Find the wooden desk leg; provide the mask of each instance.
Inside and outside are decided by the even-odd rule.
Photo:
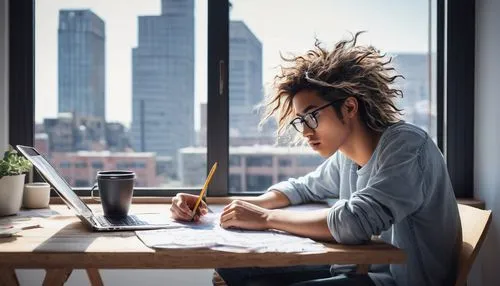
[[[93,268],[87,268],[86,271],[89,278],[90,284],[90,285],[95,286],[103,286],[103,284],[99,271],[99,269]]]
[[[356,268],[356,273],[359,274],[367,274],[369,270],[370,266],[370,264],[358,264]]]
[[[0,285],[4,286],[19,286],[19,282],[16,275],[15,270],[16,269],[6,268],[0,268]]]
[[[66,282],[70,275],[72,271],[72,269],[65,268],[61,268],[59,269],[46,269],[46,273],[45,278],[43,282],[43,286],[64,285],[65,281]]]

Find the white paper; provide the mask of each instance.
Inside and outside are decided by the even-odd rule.
[[[39,222],[29,217],[24,217],[10,216],[12,217],[0,218],[0,238],[9,237],[23,230],[27,229],[36,228],[40,227]]]
[[[28,209],[30,210],[24,209],[20,210],[17,214],[17,217],[43,217],[45,218],[60,214],[56,211],[48,208],[43,208],[45,209]]]
[[[245,251],[258,252],[320,252],[325,251],[325,247],[311,239],[295,236],[284,232],[271,230],[269,231],[256,231],[228,229],[224,229],[219,226],[219,222],[218,215],[207,214],[201,223],[197,224],[187,224],[182,228],[140,231],[136,231],[136,235],[149,247],[162,249],[175,249],[182,248],[186,249],[195,248],[207,248],[224,251],[239,252]]]

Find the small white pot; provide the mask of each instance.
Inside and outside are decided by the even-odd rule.
[[[22,203],[23,193],[24,186],[25,174],[13,176],[5,176],[0,179],[0,216],[12,215],[17,213],[20,209]]]
[[[24,185],[23,202],[22,207],[32,209],[47,208],[49,206],[50,196],[50,184],[43,182],[38,182],[34,183],[28,183]]]

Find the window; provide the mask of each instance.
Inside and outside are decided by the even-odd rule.
[[[230,174],[229,177],[229,188],[231,192],[240,192],[242,188],[242,184],[241,175],[239,174]]]
[[[270,167],[274,164],[272,162],[273,158],[270,156],[260,156],[248,155],[246,158],[246,163],[247,167]]]
[[[279,174],[278,177],[278,181],[280,181],[280,182],[288,180],[290,177],[289,175]]]
[[[229,158],[230,166],[241,166],[241,156],[234,155],[230,155]]]
[[[227,195],[229,179],[229,161],[227,155],[240,147],[251,146],[261,150],[264,145],[273,146],[272,126],[256,131],[263,135],[255,137],[247,129],[241,133],[236,125],[253,126],[259,119],[258,111],[245,95],[255,84],[240,86],[241,78],[248,71],[262,71],[261,97],[268,90],[269,74],[274,74],[275,63],[268,60],[270,52],[302,52],[309,48],[315,36],[328,44],[346,35],[344,31],[356,31],[366,29],[363,21],[372,23],[363,39],[391,54],[403,54],[403,44],[419,49],[408,53],[427,53],[429,64],[430,104],[416,104],[411,115],[421,122],[430,122],[428,129],[445,154],[457,197],[472,196],[473,174],[473,164],[473,117],[456,116],[470,111],[474,82],[474,61],[465,61],[474,58],[474,23],[463,18],[463,14],[473,18],[473,8],[450,1],[445,9],[444,1],[403,1],[394,5],[379,4],[387,11],[366,8],[374,3],[365,0],[346,3],[315,0],[312,5],[303,7],[277,1],[268,2],[231,0],[231,14],[229,18],[229,1],[195,1],[195,92],[194,107],[181,104],[180,97],[173,97],[171,103],[187,115],[194,108],[194,129],[196,134],[191,147],[180,149],[176,157],[156,155],[156,164],[145,165],[169,180],[154,186],[143,185],[153,191],[150,195],[172,195],[176,187],[195,185],[178,179],[186,172],[177,166],[187,152],[196,156],[195,165],[188,168],[197,172],[191,176],[204,178],[207,173],[207,161],[220,163],[211,185],[216,191],[209,189],[208,195]],[[42,153],[51,155],[48,148],[56,148],[70,154],[76,141],[82,142],[77,152],[85,151],[95,142],[87,126],[73,130],[73,120],[68,120],[66,114],[58,114],[59,105],[57,88],[60,83],[66,85],[77,79],[71,69],[58,68],[57,41],[58,22],[51,29],[42,24],[47,19],[59,19],[58,11],[67,1],[34,0],[30,1],[10,1],[9,6],[10,33],[9,78],[9,140],[11,144],[35,145]],[[145,110],[159,109],[160,105],[152,98],[131,102],[138,108],[112,108],[111,91],[125,103],[132,97],[132,91],[117,95],[116,89],[107,84],[106,103],[105,110],[112,109],[115,114],[106,116],[106,150],[114,154],[124,150],[128,155],[133,150],[131,132],[132,118],[139,118],[144,136],[156,144],[166,144],[164,140],[147,137],[158,128],[147,126],[146,122],[159,120],[155,116],[168,116],[166,109],[148,113],[148,117],[144,118]],[[274,25],[268,25],[272,38],[264,37],[258,25],[284,14],[290,18],[296,18],[297,10],[310,14],[329,10],[333,6],[338,15],[356,15],[355,19],[362,21],[342,21],[342,25],[316,25],[314,19],[298,29],[272,30]],[[262,44],[262,62],[233,58],[242,61],[233,71],[229,65],[230,45],[247,45],[256,41],[230,41],[229,21],[242,21]],[[141,52],[132,49],[141,42],[142,47],[158,48],[158,44],[148,40],[154,35],[156,26],[144,19],[139,26],[138,16],[133,16],[131,20],[117,24],[132,37],[140,36],[117,50],[106,44],[114,57]],[[140,88],[152,93],[165,88],[167,82],[156,80],[154,70],[165,70],[167,76],[176,78],[187,72],[154,62],[137,67],[134,79],[144,83]],[[140,9],[132,8],[142,15],[161,15],[160,1],[141,1],[131,0],[131,6],[140,1]],[[67,9],[89,8],[90,1],[76,0]],[[99,110],[99,106],[86,104],[79,93],[74,94],[82,108]],[[133,74],[131,62],[119,70],[114,66],[114,74]],[[130,113],[128,122],[115,122],[116,113]],[[105,169],[117,159],[103,151]],[[400,46],[395,48],[387,46],[380,41],[396,38]],[[223,76],[233,72],[239,74],[229,81],[218,81]],[[409,88],[419,99],[424,91],[421,84],[419,88]],[[126,131],[108,132],[113,123],[122,126]],[[170,32],[184,27],[177,22],[165,29]],[[164,132],[169,142],[175,139],[175,133]],[[256,25],[252,15],[259,15],[262,23]],[[94,13],[108,22],[108,17],[96,10]],[[194,45],[177,42],[178,47],[188,48]],[[132,86],[132,80],[130,75],[122,84]],[[419,114],[429,109],[431,116],[423,117]],[[110,9],[113,20],[120,10]],[[332,27],[341,27],[343,35],[335,32]],[[59,81],[58,73],[71,74]],[[40,13],[43,9],[51,11],[48,17]],[[69,24],[61,23],[61,30],[69,29]],[[444,93],[452,91],[453,97],[447,99]],[[164,122],[177,122],[178,118],[169,118]],[[57,134],[50,139],[45,135],[50,132]],[[175,44],[168,44],[163,49],[175,48]],[[387,30],[382,23],[392,21]],[[41,46],[47,46],[52,50],[44,52]],[[246,83],[260,78],[242,79]],[[63,175],[70,182],[75,179],[71,176]],[[330,29],[325,33],[321,31],[321,26]],[[349,9],[364,6],[351,13]],[[131,34],[137,25],[141,30]],[[241,95],[233,97],[232,89]],[[462,118],[456,125],[450,124],[456,122],[455,118]],[[113,136],[128,132],[129,136]],[[89,187],[81,192],[88,195]],[[333,17],[314,17],[321,20]],[[220,116],[229,111],[229,117]],[[195,192],[200,189],[182,189]],[[156,67],[147,70],[144,66]],[[57,168],[63,168],[58,164],[53,164]],[[46,98],[44,94],[54,93]]]
[[[282,167],[288,167],[292,165],[291,160],[292,159],[286,158],[280,158],[279,161],[279,166]]]
[[[262,168],[272,166],[272,157],[276,157],[283,153],[288,157],[297,157],[296,165],[283,158],[278,159],[278,166],[288,168],[294,176],[302,175],[318,166],[324,159],[314,154],[305,154],[302,150],[266,143],[266,138],[273,138],[275,127],[268,123],[259,130],[258,126],[261,116],[258,107],[265,95],[273,92],[272,83],[282,61],[280,56],[299,55],[312,48],[316,37],[324,46],[330,49],[339,40],[349,38],[351,34],[363,30],[368,31],[359,38],[361,44],[371,44],[393,58],[393,63],[399,73],[404,74],[405,80],[398,81],[395,87],[403,90],[404,96],[396,105],[405,110],[404,119],[427,130],[436,141],[437,137],[436,109],[436,80],[433,62],[435,58],[435,26],[431,26],[429,11],[435,11],[436,4],[431,1],[413,1],[407,0],[382,4],[368,0],[344,1],[307,1],[290,3],[286,0],[267,1],[263,0],[248,1],[244,0],[233,0],[231,4],[229,19],[229,146],[246,146],[256,151],[266,148],[271,154],[265,162],[263,158],[248,156],[246,166],[258,167]],[[290,175],[275,176],[270,183],[275,183]],[[303,21],[305,14],[315,16]]]
[[[77,162],[76,161],[75,166],[77,169],[87,168],[87,166],[88,166],[86,162]]]
[[[73,180],[75,181],[75,187],[85,187],[89,186],[89,181],[80,179]]]
[[[60,164],[60,168],[63,169],[67,169],[71,168],[71,163],[69,162],[61,162]]]
[[[116,9],[118,3],[111,0],[96,1],[86,0],[67,1],[61,0],[35,0],[35,7],[35,101],[35,121],[38,126],[35,145],[51,162],[62,153],[70,161],[76,160],[85,161],[94,156],[102,159],[98,162],[89,162],[91,169],[126,169],[142,172],[146,170],[155,174],[140,182],[143,187],[156,188],[193,187],[194,178],[205,178],[206,161],[206,113],[201,110],[206,100],[206,59],[207,1],[189,0],[132,0],[120,9]],[[199,171],[190,173],[191,179],[180,176],[189,168],[178,159],[187,153],[195,157],[196,167],[192,161],[188,167]],[[93,172],[85,172],[89,177],[69,180],[81,187],[89,187]],[[79,169],[89,168],[86,163],[78,162],[74,166]],[[70,168],[65,164],[60,164],[56,169]],[[169,164],[163,164],[168,157]]]
[[[320,165],[325,159],[320,156],[316,154],[311,154],[307,155],[301,155],[297,156],[297,166],[312,167],[314,168]]]
[[[246,191],[248,192],[255,193],[261,193],[271,186],[273,180],[272,176],[266,175],[247,175],[246,178],[247,183],[247,187]]]
[[[104,166],[102,162],[92,162],[92,168],[95,169],[99,169],[99,170],[103,169],[103,165]]]

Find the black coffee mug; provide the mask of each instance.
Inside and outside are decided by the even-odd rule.
[[[91,191],[91,198],[101,202],[103,210],[105,216],[114,217],[123,217],[127,216],[130,207],[133,194],[135,179],[135,173],[131,171],[114,170],[116,171],[98,171],[96,178],[97,182],[93,187]],[[94,197],[93,191],[98,187],[100,199]]]

